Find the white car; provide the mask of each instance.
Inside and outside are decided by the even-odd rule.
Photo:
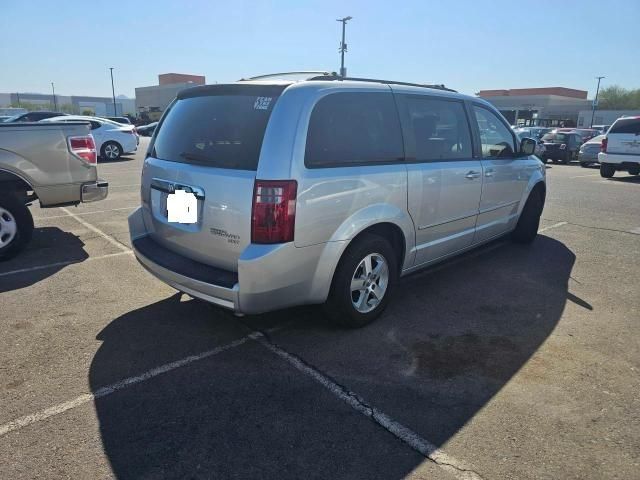
[[[133,125],[123,125],[110,120],[98,117],[70,115],[65,116],[53,117],[40,121],[45,122],[69,122],[86,121],[91,124],[91,133],[94,138],[97,150],[102,158],[110,160],[115,160],[119,159],[121,155],[135,152],[139,143],[139,137]]]
[[[601,153],[598,154],[598,160],[600,164],[600,172],[602,177],[609,178],[613,177],[616,171],[626,171],[632,175],[640,175],[640,116],[634,116],[632,117],[622,117],[617,119],[609,129],[601,144]]]

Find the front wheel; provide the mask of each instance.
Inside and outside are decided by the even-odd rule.
[[[326,313],[333,322],[343,327],[352,328],[362,327],[374,321],[383,311],[386,307],[397,279],[397,262],[395,253],[389,242],[385,238],[372,234],[364,234],[345,252],[335,272],[329,297],[324,307]]]
[[[6,260],[13,257],[24,248],[31,238],[34,227],[32,215],[27,207],[16,195],[8,194],[0,194],[0,260]]]
[[[524,206],[517,223],[516,227],[511,235],[512,240],[517,243],[531,243],[535,238],[539,228],[540,218],[544,205],[544,195],[540,189],[536,189],[531,192]]]
[[[632,175],[639,175],[640,173],[640,167],[631,167],[628,169],[628,173]]]
[[[616,169],[614,165],[602,163],[600,166],[600,173],[601,177],[606,178],[611,178],[614,176]]]

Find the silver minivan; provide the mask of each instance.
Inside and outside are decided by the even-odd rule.
[[[531,242],[536,236],[546,193],[544,164],[533,154],[536,141],[526,138],[520,142],[501,114],[487,102],[445,88],[379,80],[344,78],[327,73],[289,82],[282,76],[264,76],[229,84],[199,86],[182,91],[165,112],[150,143],[142,172],[141,205],[128,219],[135,256],[148,271],[177,290],[242,314],[254,314],[302,304],[323,304],[330,317],[344,326],[359,327],[371,322],[385,309],[398,278],[507,234],[520,243]]]

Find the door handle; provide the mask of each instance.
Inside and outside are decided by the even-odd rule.
[[[480,173],[472,170],[473,171],[469,171],[465,176],[466,178],[471,180],[480,177]]]
[[[485,177],[492,177],[494,174],[494,170],[492,169],[486,169],[485,172]]]

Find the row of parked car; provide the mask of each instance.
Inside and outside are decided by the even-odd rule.
[[[537,155],[546,163],[550,160],[554,162],[567,163],[573,160],[579,161],[582,167],[588,167],[599,162],[602,176],[610,179],[618,170],[627,171],[634,176],[640,174],[640,117],[621,117],[610,126],[606,125],[596,126],[590,129],[572,128],[516,127],[513,129],[520,138],[528,137],[536,139],[538,143]]]
[[[44,111],[33,111],[7,118],[3,123],[46,122],[89,122],[91,133],[94,139],[96,150],[103,159],[112,160],[117,160],[124,154],[130,154],[135,152],[139,144],[139,133],[128,117],[102,117],[71,115],[62,112]]]

